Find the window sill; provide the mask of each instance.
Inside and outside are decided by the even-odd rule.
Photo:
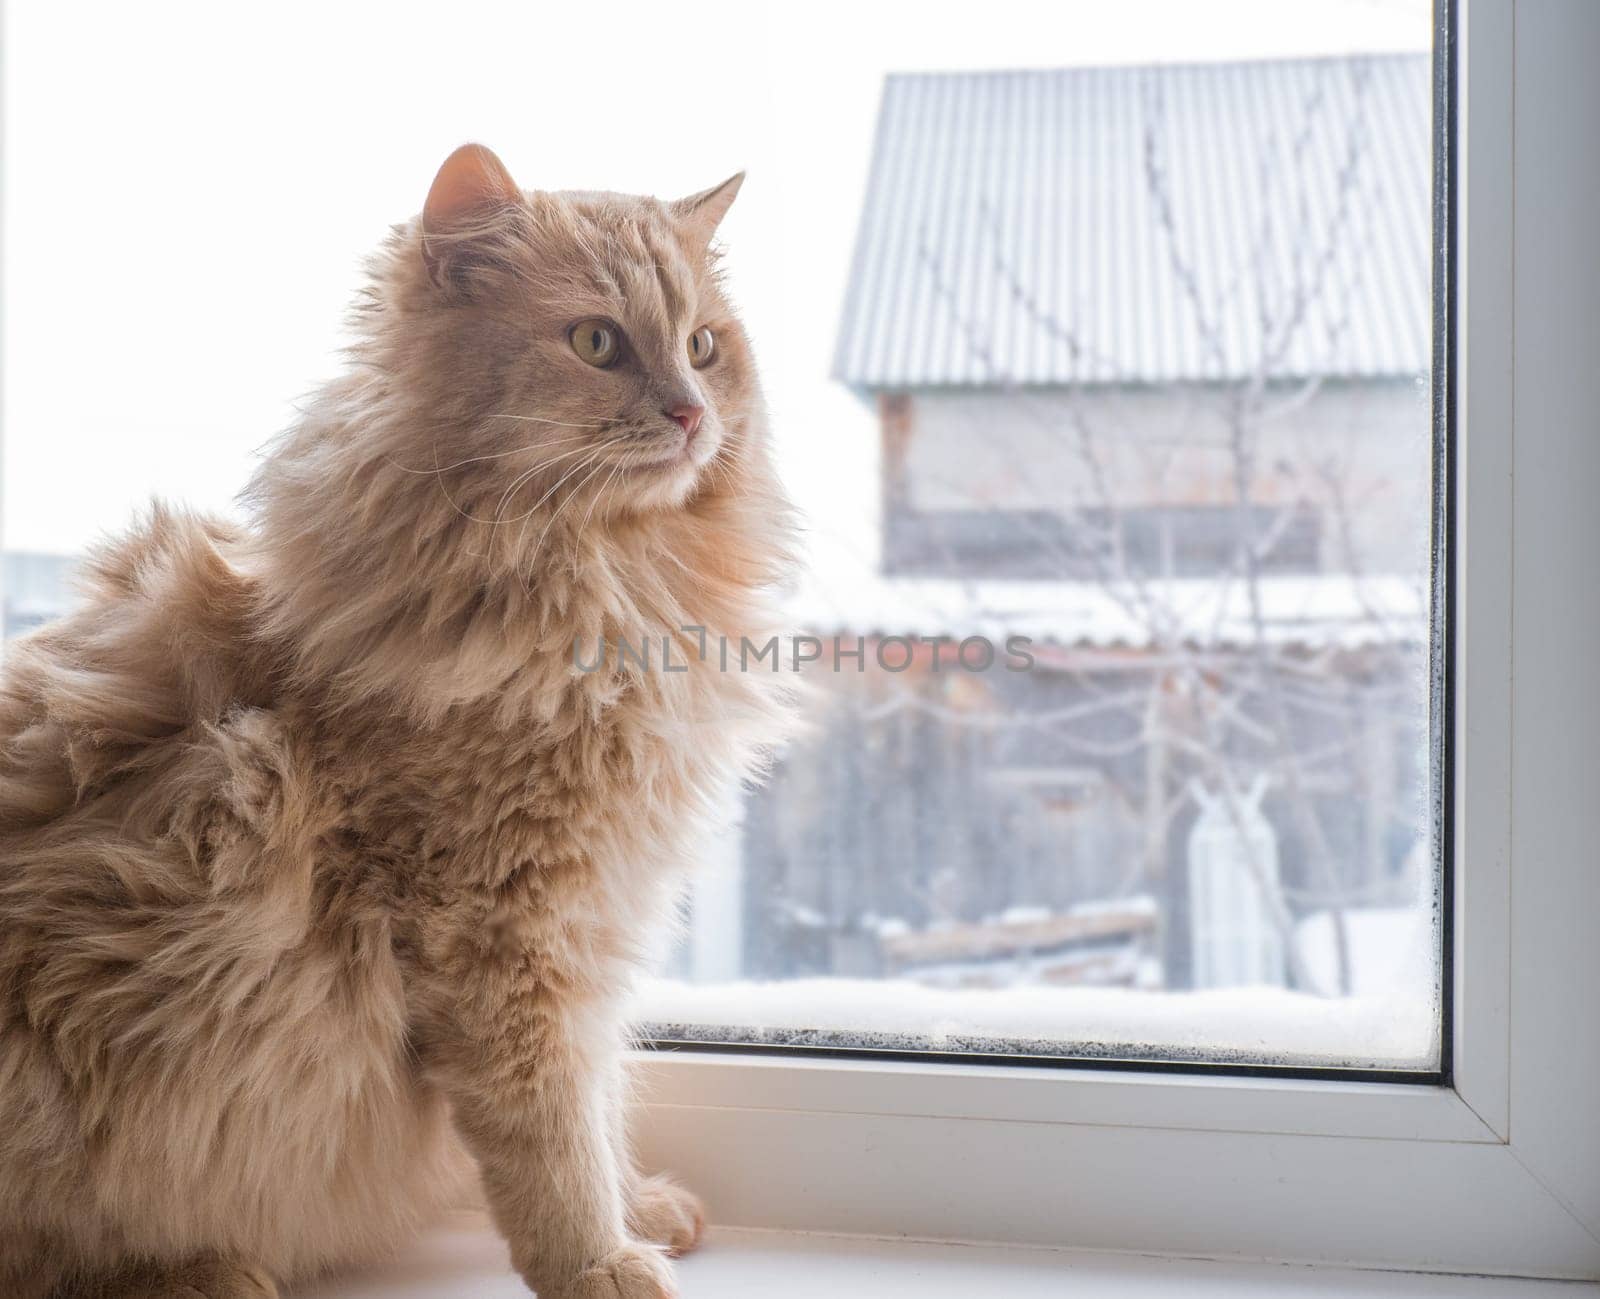
[[[1108,1299],[1167,1299],[1179,1292],[1191,1299],[1559,1299],[1600,1296],[1600,1285],[1365,1271],[1259,1263],[1230,1263],[1063,1251],[878,1241],[718,1228],[703,1249],[678,1265],[682,1292],[690,1299],[741,1299],[758,1294],[767,1299],[815,1299],[816,1294],[881,1299],[915,1295],[919,1299],[966,1299],[975,1294],[999,1294],[1011,1299],[1043,1299],[1069,1293]],[[504,1245],[479,1219],[466,1219],[432,1233],[393,1264],[296,1292],[289,1299],[524,1299],[528,1292],[508,1269]]]

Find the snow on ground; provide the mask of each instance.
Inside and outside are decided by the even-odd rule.
[[[1428,981],[1397,980],[1391,994],[1335,998],[1264,987],[1165,992],[1110,988],[1027,986],[998,990],[932,988],[909,980],[812,979],[696,985],[669,979],[652,979],[639,991],[633,1017],[661,1036],[687,1039],[845,1047],[917,1047],[939,1050],[1058,1054],[1428,1070],[1434,1065],[1438,1039],[1438,1011]]]
[[[1432,922],[1430,912],[1412,907],[1354,909],[1345,913],[1353,994],[1370,998],[1406,978],[1409,956],[1419,943],[1431,942]],[[1331,992],[1338,987],[1335,925],[1331,912],[1319,912],[1303,920],[1297,928],[1297,944],[1304,960],[1321,990]]]
[[[652,977],[640,989],[631,1015],[652,1036],[671,1039],[839,1047],[871,1047],[1426,1070],[1436,1065],[1441,1017],[1437,991],[1437,943],[1432,908],[1421,899],[1411,907],[1353,909],[1345,912],[1353,995],[1341,997],[1262,986],[1179,992],[1145,988],[1066,986],[1027,982],[1001,988],[934,986],[914,980],[816,977],[779,981],[690,982]],[[1311,974],[1324,990],[1337,987],[1333,924],[1327,912],[1303,920],[1298,937]]]

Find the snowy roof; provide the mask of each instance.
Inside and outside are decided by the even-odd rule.
[[[796,629],[820,636],[986,637],[999,647],[1012,635],[1028,636],[1036,645],[1099,649],[1224,648],[1255,643],[1250,592],[1244,581],[1219,578],[1172,579],[1119,587],[1090,581],[967,580],[887,577],[864,573],[848,579],[835,572],[826,583],[811,579],[785,602],[785,611]],[[1269,576],[1256,581],[1263,638],[1273,645],[1344,648],[1425,640],[1428,632],[1428,596],[1421,584],[1403,577]]]
[[[1419,54],[1154,67],[895,75],[887,80],[835,361],[835,377],[862,390],[947,385],[1129,383],[1222,380],[1265,370],[1271,376],[1415,377],[1430,365],[1430,63]]]

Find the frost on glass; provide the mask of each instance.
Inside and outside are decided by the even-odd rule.
[[[1419,55],[1124,69],[896,76],[888,79],[834,370],[872,408],[879,440],[877,554],[817,571],[789,599],[793,630],[819,638],[812,735],[788,749],[767,785],[745,795],[722,858],[697,887],[686,946],[642,995],[639,1013],[662,1038],[808,1045],[1429,1070],[1440,1060],[1439,935],[1429,716],[1432,469],[1429,59]]]

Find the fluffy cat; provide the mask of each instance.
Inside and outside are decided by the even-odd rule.
[[[8,1295],[261,1299],[292,1280],[393,1248],[476,1175],[520,1275],[546,1299],[650,1299],[675,1293],[665,1255],[694,1245],[703,1218],[689,1192],[634,1170],[622,1133],[620,1000],[652,930],[672,907],[713,794],[759,761],[785,705],[772,673],[723,671],[701,637],[758,635],[769,623],[761,594],[786,574],[790,515],[771,468],[751,349],[719,283],[710,241],[742,178],[674,203],[601,192],[523,192],[489,150],[467,145],[444,162],[420,217],[396,228],[372,264],[348,374],[328,386],[264,461],[248,491],[249,527],[161,508],[92,558],[81,610],[12,647],[0,684],[0,1291]],[[574,645],[660,643],[673,636],[674,672],[615,653],[593,672],[575,666]]]

